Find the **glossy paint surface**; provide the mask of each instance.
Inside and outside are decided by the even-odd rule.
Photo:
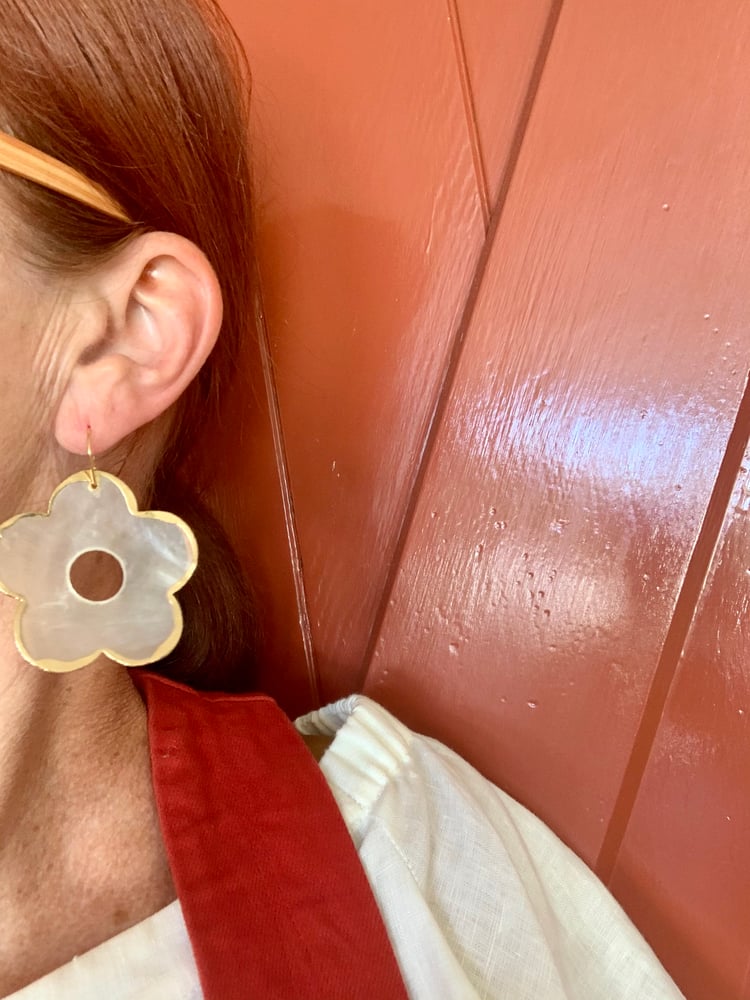
[[[680,660],[675,679],[620,852],[611,884],[616,894],[646,933],[666,964],[696,997],[748,997],[748,931],[750,927],[750,869],[747,862],[750,839],[750,672],[748,668],[748,625],[750,565],[750,453],[746,453],[729,504],[718,545]],[[748,436],[747,416],[743,419],[742,435]]]
[[[325,698],[347,692],[360,676],[424,444],[484,235],[482,176],[474,157],[475,125],[467,109],[465,57],[449,16],[436,16],[434,3],[297,3],[248,4],[234,14],[247,45],[255,80],[255,128],[259,176],[258,235],[264,297],[290,490],[293,499],[312,652]],[[503,120],[513,123],[524,94],[519,81],[539,42],[533,24],[516,47],[517,57],[501,71]],[[498,164],[512,137],[508,129],[492,150]]]
[[[736,251],[749,227],[736,214],[747,181],[742,132],[736,130],[734,153],[716,163],[712,152],[729,141],[711,103],[697,100],[708,87],[724,89],[727,102],[740,101],[750,79],[732,38],[723,35],[705,47],[705,33],[674,23],[665,11],[660,24],[638,3],[597,18],[591,4],[570,2],[563,8],[453,389],[422,492],[366,689],[396,706],[408,705],[409,721],[438,731],[542,815],[592,864],[596,862],[682,582],[743,392],[748,341],[735,291],[750,281],[750,260]],[[673,60],[665,63],[661,39],[673,37]],[[604,35],[615,31],[618,46],[604,45]],[[429,663],[429,670],[415,674],[414,663]],[[717,73],[716,44],[725,44]]]
[[[234,535],[259,592],[266,622],[264,683],[291,712],[362,686],[413,726],[444,739],[541,816],[611,885],[691,1000],[744,999],[750,946],[747,732],[748,484],[740,465],[750,429],[744,396],[750,353],[745,290],[750,286],[749,7],[738,0],[660,4],[590,0],[316,3],[224,0],[247,46],[254,72],[259,254],[265,313],[261,324],[265,379],[251,365],[258,410],[237,397],[235,415],[245,428],[238,462],[224,478]]]
[[[533,77],[542,67],[546,52],[545,33],[554,22],[556,4],[549,0],[449,0],[455,29],[459,32],[465,56],[467,102],[476,127],[477,154],[486,188],[488,216],[495,208],[505,180],[509,152],[521,137],[518,131],[528,98],[533,91]]]
[[[255,132],[259,167],[258,236],[263,288],[273,364],[315,662],[325,697],[350,690],[359,673],[413,478],[413,472],[484,231],[450,24],[428,0],[411,3],[368,1],[347,5],[327,0],[312,5],[277,0],[244,6],[238,15],[255,76]]]

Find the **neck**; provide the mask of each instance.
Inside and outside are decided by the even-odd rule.
[[[5,599],[0,608],[0,997],[35,979],[164,906],[174,895],[157,821],[151,785],[145,709],[125,669],[103,659],[71,674],[46,674],[23,662],[10,639],[15,606]]]

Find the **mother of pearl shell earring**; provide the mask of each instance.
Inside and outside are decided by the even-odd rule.
[[[140,511],[131,489],[116,476],[97,470],[88,429],[89,468],[65,479],[53,492],[46,513],[21,513],[0,525],[0,590],[19,601],[14,623],[15,643],[23,659],[47,671],[68,672],[84,666],[103,654],[120,664],[138,667],[158,660],[169,653],[178,643],[183,627],[182,613],[175,595],[196,570],[198,555],[196,539],[188,525],[174,514],[160,511]],[[117,592],[99,601],[81,595],[70,577],[78,560],[89,553],[103,553],[117,562],[123,579]]]

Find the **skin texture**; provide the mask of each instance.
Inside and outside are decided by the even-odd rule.
[[[19,656],[11,639],[15,601],[0,596],[0,996],[4,996],[151,914],[175,897],[158,826],[151,786],[145,711],[125,669],[103,659],[74,674],[48,675],[28,665]],[[49,494],[61,479],[84,466],[89,423],[100,470],[119,473],[138,494],[158,447],[158,435],[171,407],[210,353],[221,323],[221,297],[216,277],[200,250],[173,234],[153,233],[138,237],[101,271],[64,278],[35,272],[0,235],[0,339],[3,355],[0,378],[0,521],[23,511],[45,511]],[[151,422],[155,429],[152,442],[129,459],[126,445],[134,430]]]

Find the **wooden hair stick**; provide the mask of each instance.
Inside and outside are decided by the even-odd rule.
[[[21,177],[39,184],[115,218],[127,222],[131,221],[126,213],[121,207],[104,189],[90,181],[83,175],[73,168],[6,133],[0,131],[0,168]]]

